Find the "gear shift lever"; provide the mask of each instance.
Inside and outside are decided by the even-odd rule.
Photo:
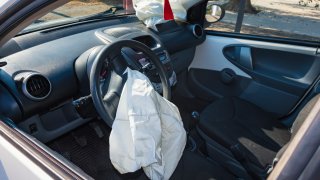
[[[193,111],[191,114],[191,115],[194,121],[195,119],[196,123],[197,124],[200,119],[200,115],[197,111]]]

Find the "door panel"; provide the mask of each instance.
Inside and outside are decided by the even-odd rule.
[[[226,58],[235,65],[250,75],[255,77],[255,79],[267,85],[274,86],[279,89],[297,94],[304,93],[305,89],[310,85],[317,76],[319,72],[320,66],[320,61],[317,61],[314,55],[303,54],[278,50],[265,49],[261,48],[257,48],[253,46],[241,45],[228,45],[223,49],[223,53]]]
[[[319,57],[315,56],[316,48],[257,41],[217,36],[207,36],[206,41],[197,48],[194,60],[189,68],[189,74],[188,81],[191,89],[196,96],[203,99],[212,100],[226,96],[237,96],[255,104],[267,111],[275,114],[280,117],[288,114],[304,95],[316,79],[320,72],[320,61]]]

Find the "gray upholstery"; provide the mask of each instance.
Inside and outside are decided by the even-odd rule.
[[[249,161],[261,168],[265,168],[270,164],[277,153],[289,140],[291,135],[288,129],[270,115],[254,105],[238,98],[232,97],[224,98],[214,102],[203,111],[200,116],[199,128],[208,136],[227,148],[238,144],[240,149],[246,156]]]
[[[292,135],[290,140],[289,143],[293,137],[294,137],[301,126],[307,117],[311,110],[312,110],[316,103],[320,98],[320,94],[312,98],[303,108],[298,115],[292,126],[291,131]],[[288,145],[288,142],[286,145],[281,148],[281,149],[277,154],[276,158],[279,159],[281,159],[280,158],[286,149]]]
[[[244,100],[234,97],[223,98],[210,104],[201,114],[200,118],[199,127],[205,134],[227,148],[237,144],[245,155],[247,160],[261,168],[265,168],[272,163],[273,159],[277,156],[279,158],[283,152],[284,152],[291,137],[295,135],[298,130],[303,123],[315,103],[320,97],[320,95],[317,95],[301,110],[292,127],[292,135],[291,134],[288,129],[268,113],[256,106]]]

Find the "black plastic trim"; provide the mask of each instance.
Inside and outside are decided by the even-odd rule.
[[[208,0],[202,0],[193,5],[192,7],[188,9],[187,14],[187,19],[190,24],[199,24],[203,26],[205,19],[206,8]]]
[[[243,48],[249,48],[253,51],[255,49],[260,49],[264,50],[265,49],[249,45],[233,44],[224,47],[222,51],[226,59],[239,68],[250,75],[257,81],[261,83],[270,87],[273,87],[299,96],[303,95],[311,84],[311,81],[310,83],[304,82],[300,82],[296,80],[291,80],[284,78],[281,76],[274,76],[270,74],[268,75],[247,67],[242,64],[241,63],[239,57],[230,57],[230,53],[227,53],[229,47],[230,48],[234,47]],[[291,54],[302,55],[306,57],[315,57],[312,55],[306,55],[297,53],[293,53]],[[271,50],[270,51],[276,52],[281,52],[283,51],[275,50]],[[310,72],[315,68],[311,67]],[[316,66],[315,62],[312,66]],[[255,57],[250,57],[253,58]]]

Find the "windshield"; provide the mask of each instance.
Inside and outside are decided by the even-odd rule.
[[[131,14],[135,12],[132,6],[132,0],[71,0],[71,1],[56,9],[44,16],[39,19],[35,20],[32,24],[22,31],[22,33],[28,32],[33,30],[38,29],[49,27],[56,25],[62,24],[79,21],[79,20],[90,17],[90,16],[94,17],[96,15]]]

